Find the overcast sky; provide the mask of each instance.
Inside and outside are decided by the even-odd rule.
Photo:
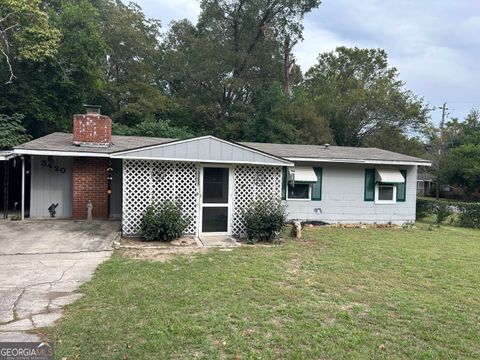
[[[333,50],[340,45],[385,49],[389,56],[389,63],[399,70],[401,79],[406,83],[406,87],[422,97],[432,106],[439,106],[446,100],[450,116],[463,118],[472,107],[480,108],[480,0],[324,0],[320,7],[307,15],[305,19],[304,42],[297,45],[294,51],[298,63],[304,72],[315,63],[319,53]],[[170,21],[187,18],[195,22],[200,11],[198,0],[136,0],[147,16],[161,20],[163,28],[167,29]],[[432,115],[432,119],[437,123],[441,115],[441,110],[436,110]]]

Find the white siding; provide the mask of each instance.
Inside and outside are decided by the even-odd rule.
[[[72,214],[72,158],[68,157],[60,157],[32,156],[31,181],[31,190],[30,217],[51,217],[48,208],[52,203],[58,203],[56,210],[56,218],[70,218]]]
[[[288,161],[239,145],[231,143],[211,137],[203,137],[160,145],[148,148],[142,148],[124,153],[111,155],[113,157],[131,159],[165,160],[201,162],[236,163],[246,163],[262,165],[289,165]]]
[[[411,166],[397,167],[401,170],[407,170],[406,193],[406,201],[393,204],[376,204],[372,201],[364,201],[364,191],[365,169],[375,167],[370,165],[336,164],[308,164],[312,166],[318,166],[323,168],[322,190],[322,201],[287,200],[288,219],[295,219],[317,221],[323,221],[329,223],[356,223],[360,222],[369,223],[389,223],[400,224],[415,220],[416,190],[416,180],[417,166]]]

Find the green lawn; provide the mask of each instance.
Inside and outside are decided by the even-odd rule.
[[[63,320],[50,332],[56,342],[57,357],[88,359],[142,359],[187,359],[191,358],[222,359],[291,359],[374,358],[479,358],[480,351],[480,231],[450,227],[428,230],[426,224],[417,229],[351,229],[329,228],[306,229],[304,242],[290,242],[276,247],[242,247],[230,252],[212,251],[206,254],[179,256],[168,262],[152,262],[123,258],[118,254],[102,265],[91,282],[83,286],[85,297],[68,307]]]

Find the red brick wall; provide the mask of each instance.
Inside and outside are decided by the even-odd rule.
[[[111,142],[111,136],[112,120],[107,116],[96,114],[76,114],[73,118],[73,143],[77,145],[104,146],[108,146]]]
[[[74,157],[73,161],[72,178],[73,178],[72,217],[75,220],[87,219],[87,208],[88,200],[91,200],[93,205],[93,219],[108,219],[108,196],[107,192],[108,188],[107,172],[108,164],[108,159],[100,158]]]

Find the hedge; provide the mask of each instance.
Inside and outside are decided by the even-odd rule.
[[[480,228],[480,203],[457,202],[453,201],[447,201],[443,199],[439,200],[433,199],[417,198],[416,208],[417,220],[431,215],[435,216],[435,221],[438,225],[451,215],[455,215],[453,225],[463,227]]]

